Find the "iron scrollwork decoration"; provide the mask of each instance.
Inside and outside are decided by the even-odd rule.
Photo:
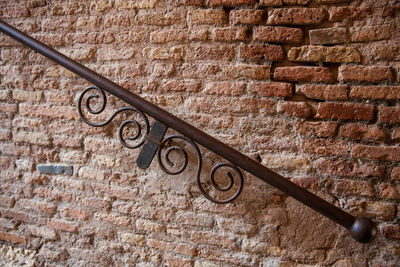
[[[371,219],[364,217],[356,217],[303,188],[238,151],[230,147],[213,137],[126,89],[44,44],[0,20],[0,31],[8,35],[17,41],[41,54],[90,82],[96,86],[84,90],[78,102],[78,111],[84,121],[90,125],[97,127],[108,125],[117,115],[128,111],[141,117],[140,121],[135,119],[125,120],[119,128],[119,137],[123,145],[129,148],[137,148],[143,145],[137,161],[139,167],[144,168],[148,167],[156,153],[159,160],[161,169],[167,173],[176,174],[181,173],[188,165],[189,156],[183,147],[178,148],[173,142],[178,141],[183,141],[194,149],[198,159],[197,181],[200,191],[209,199],[217,203],[226,203],[235,199],[241,192],[243,185],[243,177],[240,170],[244,170],[259,179],[277,188],[302,203],[344,227],[349,231],[354,240],[363,243],[371,242],[378,235],[377,226]],[[104,112],[106,104],[106,98],[104,90],[127,103],[132,107],[121,108],[116,111],[104,122],[98,123],[92,122],[84,116],[81,108],[84,101],[92,116]],[[204,187],[200,180],[202,163],[201,155],[198,144],[231,163],[218,164],[211,169],[209,185]],[[234,170],[226,172],[228,183],[227,187],[220,185],[215,177],[216,173],[227,168]],[[225,192],[231,190],[236,191],[232,196],[222,200],[214,197],[214,192]],[[173,170],[169,167],[174,167],[171,154],[176,154],[182,156],[184,161]],[[163,137],[169,127],[183,136],[175,136]],[[151,130],[146,115],[155,119]],[[234,172],[239,179],[239,183],[234,187]],[[100,106],[93,105],[96,99],[103,101]],[[84,100],[82,99],[89,91],[93,92]],[[205,191],[210,188],[214,191],[212,195]],[[124,138],[124,131],[128,133],[128,137]],[[139,160],[142,155],[146,160]]]
[[[117,109],[105,122],[93,122],[85,115],[84,108],[86,108],[87,112],[93,115],[98,115],[105,111],[107,103],[107,96],[103,90],[95,86],[89,86],[83,90],[78,99],[78,113],[82,120],[87,124],[94,127],[100,127],[105,126],[112,122],[119,113],[133,112],[139,115],[143,121],[144,127],[143,132],[142,124],[135,119],[123,120],[118,131],[119,140],[123,146],[132,149],[138,148],[144,144],[146,140],[157,142],[158,151],[157,156],[159,167],[165,173],[171,175],[177,175],[182,173],[187,168],[189,161],[188,153],[182,145],[170,145],[177,139],[185,141],[192,148],[196,155],[197,160],[196,181],[198,187],[200,191],[206,198],[215,203],[222,204],[231,202],[239,196],[243,188],[244,181],[242,173],[238,167],[230,163],[218,163],[211,169],[209,177],[211,188],[219,192],[227,192],[232,189],[236,189],[234,193],[222,199],[212,196],[206,189],[201,180],[201,176],[203,165],[202,154],[197,144],[187,137],[179,135],[171,135],[165,138],[160,142],[155,141],[153,137],[149,133],[150,129],[149,125],[149,121],[146,115],[140,111],[132,107],[124,107]],[[221,182],[217,182],[215,176],[219,168],[230,168],[237,174],[234,176],[229,170],[225,173],[228,181],[227,185],[220,185]],[[125,138],[123,132],[129,125],[133,125],[135,129],[135,133]],[[171,158],[171,156],[174,152],[180,156],[181,160],[178,168]],[[127,140],[132,141],[136,141],[136,145],[131,145]],[[238,177],[238,183],[235,187],[235,179],[234,177]]]

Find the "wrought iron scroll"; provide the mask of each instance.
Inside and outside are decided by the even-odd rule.
[[[163,172],[170,175],[177,175],[185,171],[188,165],[189,161],[188,153],[182,145],[170,145],[176,139],[182,140],[189,144],[196,156],[197,163],[196,178],[196,182],[200,192],[209,200],[215,203],[222,204],[231,202],[239,196],[242,190],[244,182],[243,175],[239,168],[235,165],[230,163],[217,163],[211,170],[209,177],[211,189],[221,192],[227,192],[232,189],[236,189],[232,195],[223,199],[219,199],[211,195],[206,189],[201,180],[203,161],[201,152],[197,144],[192,140],[184,136],[178,135],[171,135],[164,138],[161,142],[157,142],[158,151],[157,153],[158,165]],[[122,121],[118,131],[119,139],[122,145],[128,148],[133,149],[141,147],[147,139],[154,140],[149,133],[149,121],[146,115],[137,109],[130,107],[124,107],[117,109],[105,122],[94,122],[85,116],[84,108],[92,115],[99,115],[105,111],[107,103],[107,96],[103,90],[95,86],[89,86],[83,90],[78,99],[78,113],[82,120],[87,124],[94,127],[100,127],[105,126],[112,122],[117,115],[124,112],[133,112],[138,114],[144,122],[144,132],[141,123],[134,119],[126,120]],[[224,167],[232,169],[236,174],[234,177],[231,172],[227,171],[226,176],[229,184],[222,186],[217,182],[215,177],[217,170]],[[135,127],[135,135],[129,136],[125,139],[123,133],[124,129],[130,124]],[[173,152],[178,153],[181,157],[181,161],[178,168],[171,158]],[[129,144],[126,139],[130,141],[140,141],[133,145]],[[234,188],[235,182],[235,177],[239,177],[238,178],[237,188]],[[175,166],[175,170],[171,169]]]

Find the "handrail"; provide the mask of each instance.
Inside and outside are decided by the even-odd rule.
[[[64,55],[49,47],[0,20],[0,31],[71,71],[97,86],[88,88],[83,91],[78,102],[78,110],[80,115],[85,122],[93,126],[102,126],[110,122],[119,112],[130,111],[136,112],[143,121],[146,134],[142,141],[135,145],[130,145],[123,135],[124,128],[131,123],[137,128],[137,134],[133,137],[127,138],[130,140],[139,138],[141,125],[137,120],[129,120],[122,123],[119,130],[119,136],[123,145],[129,148],[135,148],[144,144],[142,154],[150,154],[150,161],[156,152],[161,169],[165,172],[172,175],[180,173],[185,169],[188,162],[187,152],[180,146],[170,146],[171,139],[183,141],[190,145],[196,153],[198,162],[197,175],[197,185],[206,198],[217,203],[227,203],[234,200],[240,193],[243,185],[243,177],[239,168],[244,170],[289,195],[297,200],[346,228],[357,242],[366,243],[372,241],[377,235],[377,226],[371,219],[364,217],[355,217],[276,173],[257,162],[200,130],[164,110],[140,97]],[[215,182],[214,174],[218,168],[230,168],[235,171],[239,181],[235,195],[226,200],[219,200],[208,194],[202,185],[200,179],[200,174],[202,166],[202,159],[197,143],[224,158],[231,163],[222,163],[217,165],[212,169],[210,182],[216,191],[226,191],[233,188],[233,177],[231,173],[227,173],[230,182],[227,187],[221,187]],[[98,114],[104,110],[106,103],[105,90],[134,107],[122,108],[116,111],[109,120],[104,123],[98,124],[92,122],[86,118],[82,111],[82,103],[85,103],[89,113]],[[170,152],[174,150],[178,152],[185,158],[178,171],[171,171],[163,162],[162,149],[169,147],[164,153],[165,155],[164,162],[171,164],[169,156]],[[102,107],[95,109],[91,108],[91,102],[96,98],[102,98]],[[184,136],[174,135],[163,138],[168,126]],[[149,134],[149,124],[145,113],[156,120]],[[97,94],[86,96],[90,91]],[[86,102],[82,101],[86,98]]]

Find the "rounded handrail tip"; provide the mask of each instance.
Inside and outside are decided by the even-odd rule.
[[[365,217],[356,217],[354,222],[350,228],[349,229],[350,233],[354,240],[361,243],[368,243],[375,239],[378,233],[377,227],[375,223],[370,219]]]

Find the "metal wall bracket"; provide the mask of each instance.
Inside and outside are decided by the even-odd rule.
[[[142,169],[147,169],[150,165],[156,153],[159,148],[161,142],[168,128],[165,124],[161,123],[162,122],[155,121],[148,135],[144,136],[146,140],[142,148],[136,161],[137,165]]]

